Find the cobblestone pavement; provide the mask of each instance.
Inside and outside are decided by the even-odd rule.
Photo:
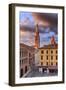
[[[48,73],[47,75],[47,72],[42,73],[38,71],[40,70],[37,69],[33,69],[31,72],[30,71],[26,77],[38,77],[51,76],[55,76],[59,74],[57,73]]]

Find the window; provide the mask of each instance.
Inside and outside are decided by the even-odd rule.
[[[29,52],[29,57],[31,57],[31,54]]]
[[[48,65],[48,62],[46,62],[46,65]]]
[[[41,62],[41,65],[43,65],[43,62]]]
[[[41,54],[45,53],[43,52],[45,51],[41,50]]]
[[[23,64],[27,63],[27,59],[28,60],[26,57],[24,60],[23,58]]]
[[[56,53],[57,55],[57,51],[56,49]]]
[[[21,49],[20,51],[20,59],[21,57]]]
[[[43,60],[43,56],[41,56],[41,60]]]
[[[48,61],[48,56],[46,58]]]
[[[21,58],[21,64],[23,64],[23,60]]]
[[[51,65],[53,65],[53,62],[51,62]]]
[[[20,79],[23,75],[23,69],[20,69]]]
[[[56,61],[58,59],[57,55],[56,57]]]
[[[25,74],[27,71],[27,66],[25,66]]]
[[[20,61],[20,67],[21,65],[21,59]]]
[[[48,50],[46,52],[48,55]]]
[[[51,60],[53,60],[53,56],[51,56]]]
[[[57,63],[56,61],[56,65],[57,67]]]
[[[51,55],[53,52],[54,51],[51,51]]]

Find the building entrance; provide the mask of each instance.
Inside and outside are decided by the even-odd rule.
[[[20,77],[24,76],[23,75],[23,69],[20,69]]]

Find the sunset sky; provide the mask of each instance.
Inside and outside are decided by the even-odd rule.
[[[34,39],[35,32],[35,28],[36,24],[38,24],[38,28],[40,37],[40,46],[42,46],[50,43],[50,39],[53,35],[55,38],[56,42],[58,42],[58,32],[57,28],[58,20],[57,22],[58,18],[58,15],[57,14],[49,13],[35,13],[31,12],[33,13],[29,12],[20,12],[19,15],[19,21],[20,25],[19,23],[20,27],[20,42],[31,46],[34,45],[34,41],[35,37]]]

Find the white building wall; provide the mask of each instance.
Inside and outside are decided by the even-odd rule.
[[[40,59],[39,55],[39,51],[38,49],[35,53],[35,66],[38,66],[39,64]]]

